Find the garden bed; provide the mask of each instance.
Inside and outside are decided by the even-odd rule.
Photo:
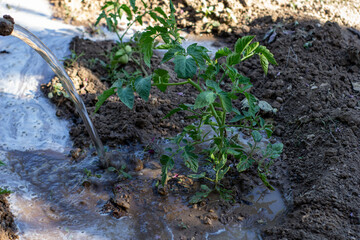
[[[193,4],[186,1],[174,1],[179,10],[191,14],[192,18],[179,19],[179,25],[194,33],[211,33],[218,37],[221,42],[231,47],[239,37],[246,35],[257,35],[256,40],[267,47],[275,56],[279,66],[269,67],[269,74],[265,77],[255,58],[248,60],[239,67],[239,71],[251,79],[254,85],[251,91],[259,99],[267,101],[279,111],[272,117],[275,125],[275,137],[285,145],[281,160],[276,161],[271,169],[270,183],[282,191],[288,201],[286,212],[274,227],[260,227],[264,239],[358,239],[360,235],[360,212],[359,205],[360,161],[359,156],[360,120],[360,41],[357,33],[359,27],[339,13],[334,4],[329,7],[313,4],[310,10],[299,2],[296,8],[290,4],[274,5],[268,12],[263,12],[267,4],[249,4],[235,5],[230,1],[225,1],[234,12],[238,8],[247,13],[248,17],[241,16],[236,24],[223,14],[208,17],[221,23],[219,27],[206,25]],[[161,137],[175,136],[188,122],[181,112],[168,119],[160,120],[172,109],[180,103],[193,103],[196,96],[191,87],[172,87],[165,93],[152,89],[148,103],[137,97],[133,110],[129,110],[116,97],[110,98],[95,115],[96,96],[110,86],[106,81],[100,81],[107,73],[98,62],[93,64],[91,59],[97,58],[107,61],[102,55],[113,46],[113,42],[97,42],[75,38],[69,46],[78,55],[85,54],[67,69],[85,103],[102,141],[110,147],[138,143],[145,147],[149,146],[146,160],[130,162],[136,177],[114,186],[114,196],[103,209],[119,217],[130,214],[135,215],[147,208],[147,214],[159,217],[178,208],[184,207],[175,217],[168,213],[166,219],[173,228],[177,239],[203,238],[205,232],[216,230],[229,223],[241,222],[249,216],[245,213],[233,212],[229,215],[224,214],[235,205],[245,205],[244,200],[252,188],[261,182],[255,178],[255,171],[251,170],[239,176],[231,172],[224,183],[235,192],[235,203],[222,202],[214,205],[214,195],[204,201],[200,207],[188,207],[188,198],[197,191],[198,184],[173,171],[173,191],[159,191],[154,185],[160,170],[156,141]],[[75,147],[85,150],[91,143],[83,125],[70,101],[62,96],[56,96],[51,99],[58,107],[57,116],[69,118],[74,123],[70,131]],[[56,77],[48,84],[41,87],[47,96],[56,83]],[[152,173],[147,176],[136,175],[136,167],[147,170]],[[152,63],[153,67],[159,66],[161,58],[154,56]],[[125,65],[126,71],[132,71],[133,65]],[[170,70],[172,62],[161,66]],[[148,204],[155,201],[159,203],[155,207]],[[319,9],[320,15],[315,15]]]

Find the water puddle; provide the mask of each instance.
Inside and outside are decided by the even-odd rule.
[[[207,234],[206,239],[211,240],[231,239],[246,240],[253,240],[262,239],[260,233],[261,229],[265,227],[273,226],[277,223],[277,219],[286,208],[280,192],[276,188],[275,191],[271,191],[261,186],[257,187],[244,199],[245,203],[239,206],[235,206],[231,211],[238,212],[250,216],[245,218],[241,217],[243,220],[241,224],[236,224],[228,226],[216,232]]]

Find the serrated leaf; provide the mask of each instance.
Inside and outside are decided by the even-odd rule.
[[[174,165],[174,160],[170,157],[166,155],[162,155],[160,159],[160,163],[162,164],[162,172],[161,176],[162,176],[161,182],[164,187],[165,184],[167,179],[168,173],[168,171],[172,169]]]
[[[155,12],[149,12],[149,14],[151,17],[152,18],[156,21],[158,20],[158,18]]]
[[[262,140],[262,136],[259,131],[255,130],[253,132],[252,130],[252,134],[251,132],[253,138],[255,142],[260,142]]]
[[[251,54],[256,50],[259,45],[259,42],[253,42],[255,43],[251,43],[246,49],[246,57],[247,59],[249,55],[250,57],[250,53]]]
[[[237,40],[237,42],[235,44],[235,52],[239,54],[243,54],[242,53],[249,45],[254,38],[256,36],[245,36]]]
[[[227,59],[227,64],[230,66],[236,65],[236,64],[240,63],[241,59],[241,54],[237,53],[233,53],[229,55],[228,54],[226,61]]]
[[[175,66],[174,70],[177,74],[177,77],[180,78],[184,79],[193,78],[197,71],[198,66],[197,68],[196,61],[192,58],[188,58],[182,55],[178,55],[174,58],[174,62]]]
[[[262,54],[259,55],[260,59],[260,63],[262,67],[265,74],[266,76],[268,72],[268,67],[269,63],[267,58]]]
[[[153,78],[152,78],[154,83],[159,84],[157,86],[160,91],[165,92],[167,88],[168,87],[164,84],[168,83],[169,78],[170,78],[169,74],[167,70],[161,69],[159,68],[154,71]]]
[[[218,93],[218,94],[222,103],[223,108],[224,106],[225,111],[230,113],[231,111],[232,113],[232,102],[230,97],[228,93],[224,92],[222,92]]]
[[[191,44],[187,49],[187,53],[194,58],[194,59],[201,69],[204,69],[206,66],[206,60],[209,60],[207,53],[208,50],[206,48],[201,46],[197,46],[197,43],[193,43],[195,44]]]
[[[192,197],[191,198],[189,202],[189,203],[194,204],[199,202],[203,200],[202,199],[207,197],[211,192],[213,190],[209,189],[206,185],[201,185],[201,190],[203,191],[199,192],[195,192],[197,193]]]
[[[144,61],[147,66],[150,67],[151,59],[151,58],[153,54],[153,44],[154,40],[152,36],[152,34],[154,34],[155,33],[151,31],[147,31],[141,35],[140,40],[139,39],[141,51],[144,55]]]
[[[195,101],[194,108],[195,109],[201,108],[207,106],[208,106],[214,102],[216,98],[217,97],[215,93],[211,91],[203,91],[205,92],[201,92],[197,97]]]
[[[189,146],[185,146],[184,151],[182,155],[185,161],[185,165],[194,172],[196,173],[198,170],[198,157],[194,152],[193,154],[194,148],[195,147]]]
[[[109,97],[115,93],[115,88],[111,88],[107,90],[106,90],[100,95],[98,97],[98,101],[95,105],[95,112],[94,110],[95,114],[103,104]]]
[[[102,11],[98,17],[95,23],[95,26],[97,26],[101,20],[102,18],[106,18],[106,14],[105,11]]]
[[[132,13],[130,9],[126,4],[122,4],[120,8],[124,10],[128,17],[126,18],[130,21],[131,20],[133,16],[132,17]]]
[[[261,46],[257,47],[255,51],[256,53],[260,53],[265,56],[265,57],[268,61],[269,62],[274,65],[277,65],[277,63],[272,53],[264,46]]]
[[[215,53],[215,59],[219,59],[220,57],[227,56],[233,52],[229,49],[230,48],[225,47],[220,49]]]
[[[129,108],[132,109],[134,104],[134,93],[132,88],[130,87],[132,86],[127,86],[124,88],[118,88],[117,90],[117,94],[122,102]]]
[[[140,77],[135,80],[135,89],[136,91],[143,100],[147,101],[149,97],[151,86],[151,76],[146,76],[148,77]]]
[[[161,14],[166,20],[167,16],[166,14],[161,7],[156,7],[154,10]]]
[[[174,57],[177,52],[181,52],[185,50],[180,46],[178,45],[173,48],[169,49],[168,52],[165,53],[163,59],[162,58],[162,63],[164,63],[168,61]]]

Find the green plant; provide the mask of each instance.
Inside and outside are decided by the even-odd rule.
[[[111,172],[114,172],[118,174],[118,178],[132,179],[131,178],[133,177],[125,171],[126,167],[126,165],[124,164],[120,167],[122,168],[117,169],[114,167],[109,167],[107,170]]]
[[[74,50],[71,50],[71,54],[70,56],[65,58],[62,60],[64,63],[65,67],[70,67],[74,66],[75,62],[77,62],[80,57],[84,56],[84,53],[83,52],[78,55],[76,53]]]
[[[215,189],[225,199],[231,199],[231,192],[223,188],[221,181],[233,164],[239,173],[244,172],[252,166],[256,166],[259,177],[268,188],[273,189],[267,180],[269,169],[274,159],[278,158],[284,146],[280,143],[273,144],[269,143],[263,151],[259,146],[265,134],[268,139],[272,134],[272,127],[259,114],[260,110],[259,101],[249,92],[252,85],[249,79],[238,72],[236,65],[254,56],[259,56],[261,68],[267,74],[269,64],[277,64],[271,52],[264,46],[259,45],[259,42],[253,42],[255,36],[246,36],[239,39],[235,44],[233,51],[226,47],[218,50],[213,59],[209,58],[208,49],[195,43],[185,49],[181,45],[181,41],[176,24],[174,6],[170,0],[170,17],[166,17],[162,10],[144,10],[149,13],[153,19],[158,19],[158,25],[148,27],[140,35],[141,50],[143,54],[145,64],[150,68],[150,61],[154,49],[166,49],[162,62],[174,61],[174,70],[179,80],[175,82],[169,82],[170,78],[168,71],[160,68],[156,69],[150,74],[145,74],[130,81],[118,80],[113,84],[111,88],[98,97],[97,110],[109,96],[116,93],[125,105],[132,109],[134,100],[134,92],[147,101],[152,85],[165,92],[168,87],[178,85],[191,85],[199,93],[194,104],[182,104],[177,108],[170,111],[165,117],[169,117],[179,111],[188,111],[196,121],[184,128],[182,133],[172,139],[178,146],[176,150],[168,149],[168,154],[162,155],[160,161],[162,165],[162,185],[166,184],[169,172],[174,166],[174,157],[180,153],[183,157],[185,165],[195,173],[191,177],[205,179],[212,183],[211,189],[206,185],[201,186],[202,191],[196,194],[191,202],[197,202]],[[248,143],[248,150],[241,145],[235,135],[230,132],[237,131],[248,131],[252,137],[252,142]],[[238,109],[233,106],[233,101],[245,99],[247,103],[246,107]],[[208,171],[202,170],[198,175],[199,165],[204,163],[201,159],[205,159],[206,163],[212,168]],[[194,150],[200,144],[210,144],[207,149],[200,152]],[[159,46],[156,40],[160,36],[164,43]],[[136,12],[135,1],[130,1],[132,8]],[[152,15],[156,11],[161,17]],[[229,159],[234,163],[231,165]]]
[[[87,181],[88,179],[92,177],[100,178],[103,177],[99,174],[95,174],[91,172],[93,171],[91,171],[86,168],[84,168],[85,177],[83,181]]]
[[[0,195],[4,194],[8,194],[12,193],[10,190],[4,189],[0,187]],[[0,166],[4,166],[5,165],[1,160],[0,162]]]
[[[48,93],[48,98],[50,98],[50,99],[54,97],[54,94],[58,95],[56,96],[61,96],[62,94],[65,98],[69,98],[69,96],[65,89],[63,87],[61,83],[55,83],[57,84],[53,85],[53,89],[52,91]]]

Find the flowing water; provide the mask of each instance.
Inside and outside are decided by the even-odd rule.
[[[104,166],[106,166],[104,155],[104,148],[102,143],[87,113],[86,108],[81,98],[77,93],[74,85],[62,65],[57,59],[47,46],[46,46],[33,34],[24,28],[16,24],[15,23],[12,35],[22,40],[41,55],[44,60],[48,63],[52,70],[56,73],[65,89],[74,103],[77,110],[83,120],[87,130],[96,148],[98,155]]]
[[[111,188],[117,177],[99,168],[97,163],[98,159],[89,154],[79,162],[72,162],[67,154],[72,144],[69,138],[67,122],[56,117],[54,107],[39,91],[39,83],[48,82],[52,75],[47,66],[29,47],[12,37],[7,37],[0,40],[0,50],[6,50],[0,57],[0,160],[7,164],[0,168],[0,186],[8,188],[14,192],[9,199],[19,230],[20,239],[128,239],[173,239],[174,235],[165,221],[166,217],[153,215],[151,209],[144,209],[141,215],[116,219],[101,213],[101,208],[112,195]],[[67,45],[72,37],[82,33],[70,26],[60,25],[49,20],[51,15],[47,1],[43,0],[26,1],[14,0],[2,0],[0,4],[0,10],[13,16],[16,22],[35,31],[42,41],[21,26],[15,25],[14,36],[24,41],[37,51],[49,64],[52,70],[59,75],[63,85],[68,91],[85,123],[88,122],[88,129],[101,158],[103,149],[82,102],[62,66],[51,52],[42,42],[43,40],[58,56],[63,57],[68,54]],[[269,192],[262,188],[256,188],[245,200],[252,202],[252,205],[235,206],[231,211],[243,211],[252,216],[239,225],[230,224],[224,229],[207,234],[206,239],[259,239],[259,224],[274,224],[278,215],[286,208],[279,191]],[[102,178],[88,177],[83,173],[85,168],[95,174],[101,174]],[[135,152],[140,149],[128,148],[119,146],[124,153]],[[93,183],[91,188],[83,188],[82,183],[89,180]],[[142,176],[152,175],[145,168]],[[7,3],[12,6],[10,10],[5,4]],[[138,151],[140,158],[142,151]],[[47,30],[42,26],[48,26]]]

